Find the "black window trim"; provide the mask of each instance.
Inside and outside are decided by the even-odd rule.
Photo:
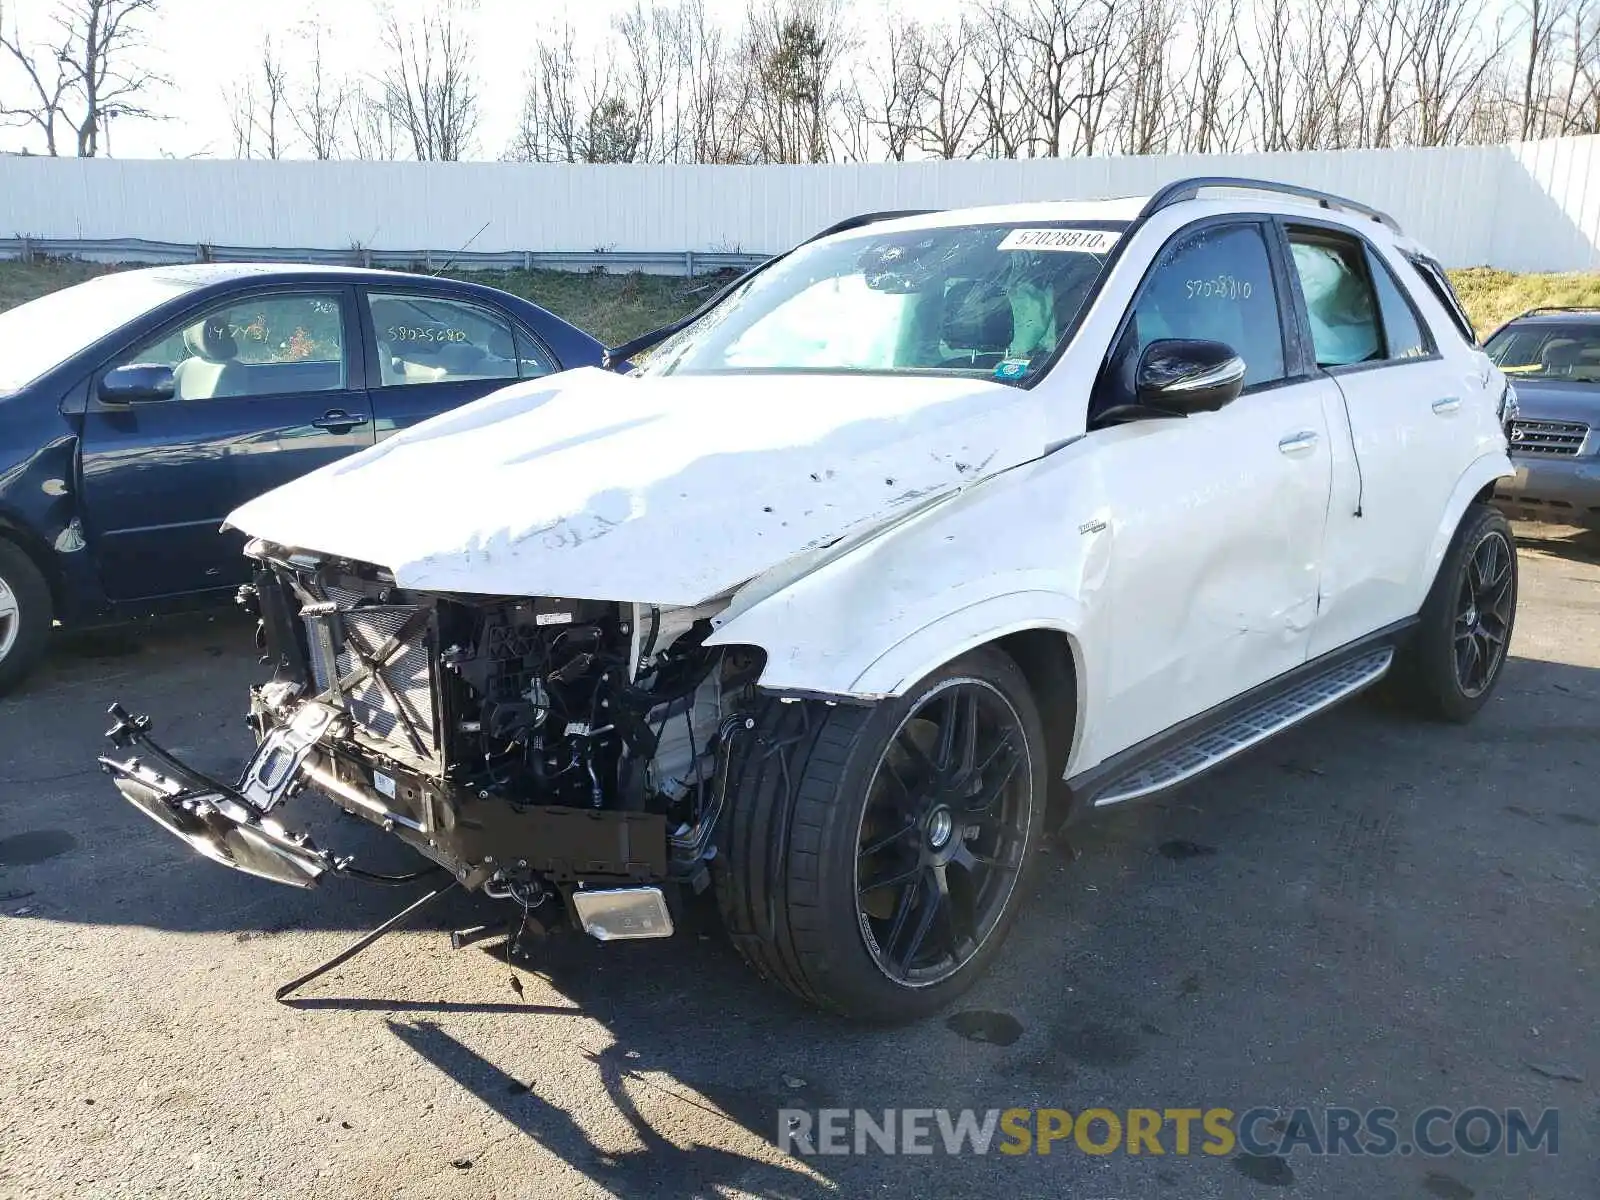
[[[1469,347],[1478,348],[1481,344],[1470,317],[1455,291],[1443,266],[1435,259],[1424,254],[1412,252],[1402,252],[1401,256],[1429,289],[1444,310],[1452,326]]]
[[[535,331],[504,306],[473,294],[415,286],[405,281],[395,285],[364,282],[358,286],[359,322],[366,350],[367,374],[371,380],[370,391],[383,391],[391,389],[454,385],[478,382],[497,382],[504,386],[548,377],[564,370],[558,356]],[[378,358],[378,341],[371,311],[371,298],[375,293],[380,296],[409,296],[460,303],[498,315],[511,329],[519,374],[504,378],[445,380],[428,383],[384,384]],[[552,367],[546,374],[534,376],[520,376],[521,350],[520,340],[527,339]]]
[[[262,284],[252,284],[232,290],[199,296],[150,332],[142,333],[122,343],[91,371],[86,412],[126,412],[127,405],[107,405],[98,398],[99,381],[139,347],[162,341],[214,310],[280,295],[337,295],[341,304],[344,369],[344,386],[324,391],[329,396],[364,394],[367,387],[366,340],[356,308],[356,289],[347,282],[291,280]],[[226,397],[231,400],[269,401],[278,396],[313,393],[280,392]],[[158,405],[187,403],[175,395],[163,400],[141,401],[137,407],[141,409]]]
[[[1254,227],[1261,237],[1274,287],[1283,351],[1283,376],[1250,385],[1242,390],[1241,398],[1308,381],[1311,375],[1304,370],[1305,351],[1302,332],[1288,303],[1289,268],[1274,229],[1273,216],[1266,213],[1239,212],[1211,215],[1185,224],[1172,232],[1149,261],[1125,306],[1097,370],[1086,412],[1087,425],[1090,431],[1098,428],[1094,421],[1095,411],[1104,407],[1105,390],[1117,353],[1138,305],[1148,289],[1152,276],[1165,262],[1175,246],[1195,233],[1218,227]]]
[[[1279,229],[1285,254],[1289,260],[1295,318],[1303,332],[1304,346],[1312,373],[1316,376],[1336,377],[1439,361],[1443,359],[1437,337],[1404,285],[1380,251],[1360,232],[1342,224],[1295,215],[1275,217]],[[1324,366],[1316,363],[1309,313],[1297,272],[1292,269],[1293,229],[1302,228],[1354,243],[1361,252],[1367,285],[1372,294],[1385,357],[1372,361]],[[1391,278],[1430,347],[1429,354],[1404,358],[1390,358],[1390,337],[1382,312],[1382,304],[1372,277],[1374,257],[1380,266],[1388,269]]]

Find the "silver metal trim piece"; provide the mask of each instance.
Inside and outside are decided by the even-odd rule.
[[[1213,368],[1166,383],[1160,388],[1162,392],[1186,392],[1202,390],[1243,380],[1247,367],[1242,357],[1234,356]]]
[[[1142,797],[1172,787],[1207,770],[1348,697],[1385,675],[1392,662],[1395,648],[1386,646],[1339,664],[1312,677],[1291,690],[1252,707],[1113,781],[1094,801],[1093,807],[1099,808]]]
[[[571,894],[573,912],[585,932],[600,941],[649,939],[670,937],[675,930],[661,888],[651,886],[605,889],[580,889]]]

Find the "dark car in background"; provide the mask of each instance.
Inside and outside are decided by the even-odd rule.
[[[77,623],[191,607],[230,597],[248,575],[240,536],[220,529],[224,516],[245,501],[408,426],[516,381],[602,361],[602,345],[533,303],[494,289],[453,280],[382,271],[272,264],[194,265],[110,273],[0,313],[0,691],[17,682],[43,651],[53,622]]]
[[[1600,309],[1536,308],[1510,320],[1488,339],[1484,349],[1516,387],[1517,411],[1507,416],[1506,433],[1516,477],[1501,481],[1495,496],[1501,508],[1513,517],[1600,529]]]

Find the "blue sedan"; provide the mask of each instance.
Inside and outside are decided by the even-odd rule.
[[[53,620],[76,623],[201,605],[231,596],[247,575],[239,535],[219,529],[226,514],[249,498],[382,439],[393,432],[516,381],[601,361],[604,347],[583,332],[525,300],[487,287],[445,279],[379,271],[269,264],[164,266],[106,275],[0,313],[0,693],[20,679],[44,651]]]

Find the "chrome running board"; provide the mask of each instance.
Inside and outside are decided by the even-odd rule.
[[[1381,678],[1389,669],[1396,651],[1390,644],[1339,663],[1207,729],[1110,781],[1093,799],[1095,809],[1160,792],[1192,778],[1358,692]]]

